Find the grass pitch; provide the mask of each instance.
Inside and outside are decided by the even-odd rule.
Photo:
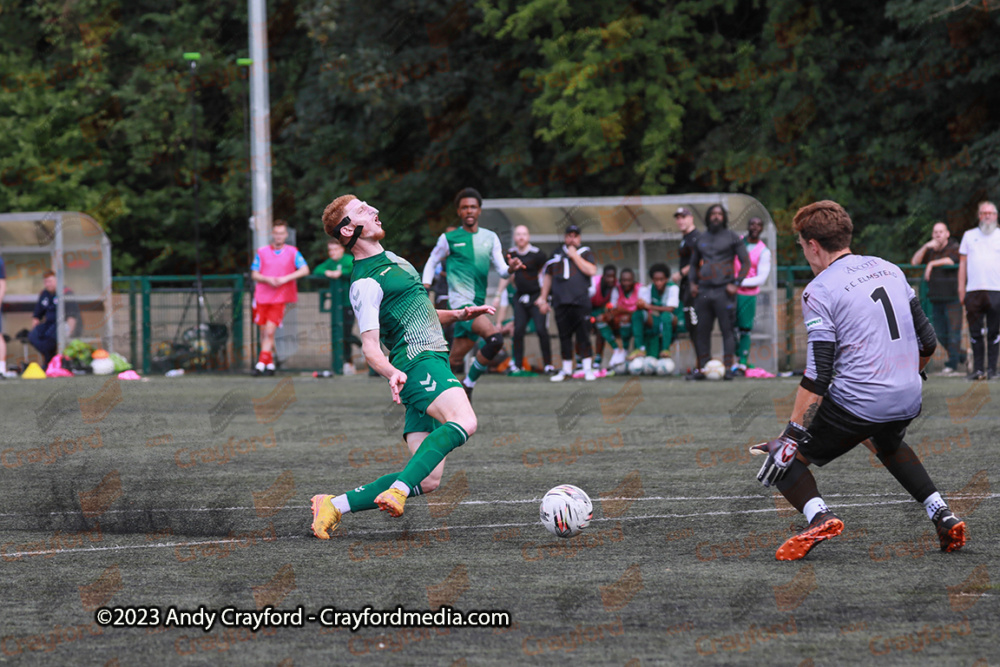
[[[609,379],[589,384],[486,376],[475,389],[480,432],[449,457],[441,490],[410,502],[399,520],[374,511],[347,516],[333,539],[321,542],[309,534],[311,495],[342,492],[401,468],[409,454],[401,443],[402,409],[391,406],[385,382],[361,376],[330,380],[191,376],[143,383],[91,378],[0,383],[0,519],[4,588],[0,660],[29,664],[281,664],[548,665],[560,660],[599,665],[704,664],[751,665],[935,664],[984,665],[996,660],[997,578],[997,438],[996,385],[935,378],[924,385],[924,410],[907,437],[969,530],[969,545],[957,554],[941,554],[926,515],[862,447],[816,474],[821,493],[846,523],[845,533],[794,564],[774,561],[774,550],[803,519],[757,483],[747,445],[774,437],[788,417],[796,380],[687,383],[675,378]],[[271,605],[282,611],[432,609],[509,611],[512,625],[500,628],[332,628],[316,623],[251,632],[243,628],[99,627],[94,612],[109,607],[180,611],[257,610]],[[545,491],[562,482],[581,486],[595,502],[594,523],[570,541],[551,537],[538,522],[538,504]]]

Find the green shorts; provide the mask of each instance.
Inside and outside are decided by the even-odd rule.
[[[407,374],[407,380],[400,394],[401,403],[406,407],[404,435],[413,432],[432,432],[441,424],[426,413],[428,407],[446,389],[462,386],[460,382],[451,371],[447,354],[442,352],[423,352],[405,367],[399,369]]]
[[[459,321],[454,323],[453,328],[453,338],[466,338],[474,341],[478,339],[479,335],[472,330],[472,324],[473,320],[466,321]]]

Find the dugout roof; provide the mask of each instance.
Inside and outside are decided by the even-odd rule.
[[[573,223],[580,227],[584,245],[604,245],[619,242],[638,245],[637,267],[641,276],[645,276],[647,251],[657,246],[657,242],[679,242],[682,236],[678,231],[673,217],[678,207],[683,206],[692,210],[697,228],[705,229],[705,213],[713,204],[722,204],[728,213],[729,228],[744,234],[748,219],[755,216],[764,219],[765,227],[763,238],[771,248],[775,247],[775,228],[770,214],[760,202],[748,195],[732,193],[703,193],[678,195],[537,199],[484,199],[480,225],[498,233],[505,243],[509,243],[513,227],[523,224],[529,228],[533,244],[562,244],[565,228]]]

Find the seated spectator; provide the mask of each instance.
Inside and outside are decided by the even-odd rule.
[[[679,286],[670,281],[670,268],[665,264],[655,264],[649,270],[651,285],[640,287],[637,309],[632,316],[632,329],[635,340],[635,356],[649,356],[665,358],[670,356],[669,348],[672,344],[676,318],[674,313],[679,307]]]
[[[636,282],[634,271],[629,268],[623,268],[619,275],[617,288],[613,289],[608,311],[605,315],[609,323],[609,328],[619,335],[621,342],[621,357],[627,353],[632,341],[632,317],[637,309],[641,285]],[[636,358],[634,352],[628,358]]]
[[[602,273],[591,278],[590,296],[591,302],[591,314],[596,328],[594,365],[599,369],[605,341],[609,342],[613,352],[609,367],[616,365],[625,361],[625,353],[620,347],[615,339],[615,331],[610,329],[605,316],[614,291],[617,286],[617,267],[612,264],[604,265]]]
[[[28,337],[30,344],[35,347],[44,358],[43,369],[47,367],[50,360],[56,355],[58,343],[57,316],[58,303],[56,274],[52,271],[47,271],[43,277],[44,288],[40,293],[33,313],[31,330]],[[65,323],[68,339],[78,335],[83,326],[78,305],[74,302],[66,302],[65,307]],[[72,291],[64,287],[64,295],[72,295]]]

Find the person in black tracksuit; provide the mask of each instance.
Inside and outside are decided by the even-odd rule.
[[[701,232],[695,226],[692,211],[686,207],[679,207],[675,213],[674,218],[680,232],[684,235],[681,241],[679,249],[679,264],[678,273],[673,276],[672,280],[679,285],[679,294],[685,326],[696,349],[697,343],[696,335],[698,320],[690,290],[690,271],[692,254]]]
[[[580,227],[571,224],[566,229],[563,247],[557,250],[543,268],[543,281],[541,295],[536,302],[544,314],[549,310],[547,300],[551,290],[552,304],[559,334],[562,359],[562,370],[550,378],[554,382],[560,382],[572,377],[574,356],[573,335],[580,346],[585,380],[590,382],[596,378],[592,365],[592,349],[590,339],[590,315],[591,307],[589,291],[592,277],[597,274],[596,261],[592,251],[581,243]]]
[[[546,325],[546,317],[536,303],[540,295],[541,289],[540,273],[548,258],[545,252],[530,243],[529,229],[525,226],[519,224],[513,231],[514,246],[508,250],[508,255],[517,255],[525,267],[514,272],[511,278],[516,291],[512,302],[514,324],[513,339],[513,361],[517,369],[523,369],[524,339],[529,320],[533,320],[539,341],[545,372],[553,372],[550,337]]]
[[[737,233],[729,229],[726,211],[721,205],[712,205],[707,212],[707,231],[701,234],[693,250],[689,276],[691,280],[691,293],[694,298],[698,324],[696,339],[697,367],[687,378],[698,380],[705,379],[702,370],[711,357],[711,336],[714,320],[718,319],[723,339],[723,362],[726,368],[725,379],[730,381],[733,376],[732,368],[735,354],[735,309],[737,289],[749,272],[750,263],[745,244]],[[734,275],[734,260],[738,256],[741,266],[739,277]]]

